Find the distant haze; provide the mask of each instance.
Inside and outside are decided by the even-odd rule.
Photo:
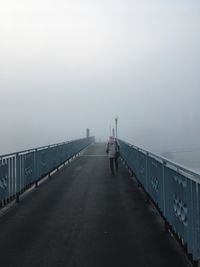
[[[151,150],[159,152],[186,149],[200,148],[199,138],[200,134],[200,74],[200,1],[172,0],[167,1],[161,0],[100,0],[8,0],[1,1],[0,9],[0,154],[36,146],[84,137],[87,126],[97,140],[106,141],[110,133],[110,127],[114,127],[114,118],[118,114],[118,136],[122,139]]]

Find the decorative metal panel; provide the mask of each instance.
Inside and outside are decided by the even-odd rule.
[[[169,224],[182,242],[183,244],[187,244],[188,252],[192,254],[194,260],[199,261],[200,259],[200,175],[179,165],[150,152],[138,148],[119,140],[121,148],[121,155],[126,161],[129,166],[135,173],[138,179],[143,183],[145,175],[145,168],[146,172],[145,189],[152,198]],[[129,150],[131,146],[133,150]],[[145,163],[145,156],[146,158],[146,166]]]
[[[33,153],[28,153],[23,156],[24,160],[24,174],[25,184],[27,185],[33,182],[34,180],[34,153],[32,152]]]
[[[1,201],[5,198],[7,197],[8,191],[8,166],[7,162],[6,162],[2,160],[0,160],[0,201]]]

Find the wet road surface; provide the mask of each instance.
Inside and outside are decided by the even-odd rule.
[[[188,266],[188,262],[182,250],[174,239],[164,231],[164,224],[153,207],[146,200],[144,195],[121,162],[119,166],[119,172],[113,176],[110,172],[108,159],[105,154],[105,144],[93,144],[85,152],[52,176],[23,198],[20,202],[9,209],[7,213],[0,217],[0,267],[104,267],[183,267]]]

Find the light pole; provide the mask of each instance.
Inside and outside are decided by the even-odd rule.
[[[109,126],[109,136],[113,135],[112,134],[111,123]]]
[[[115,137],[115,130],[116,129],[112,128],[112,136]]]
[[[117,129],[118,117],[117,115],[115,118],[116,133],[116,139],[118,137],[117,132],[118,134]]]

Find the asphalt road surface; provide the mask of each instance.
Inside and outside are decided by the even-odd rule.
[[[163,222],[153,207],[145,199],[144,195],[121,162],[119,166],[119,172],[114,175],[110,174],[108,158],[105,154],[105,144],[93,144],[85,152],[41,184],[38,188],[23,197],[19,204],[15,204],[4,214],[0,216],[0,267],[7,267],[114,267],[182,267],[189,266],[187,259],[182,250],[170,234],[165,232]]]

